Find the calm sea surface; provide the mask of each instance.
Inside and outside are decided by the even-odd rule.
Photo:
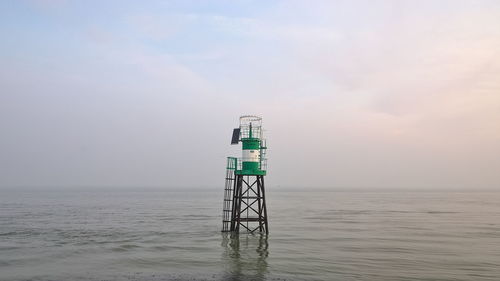
[[[133,190],[69,190],[65,191],[45,190],[0,190],[0,280],[385,280],[500,280],[500,192],[423,191],[419,192],[401,191],[273,191],[270,187],[267,194],[270,229],[270,236],[243,234],[235,237],[220,234],[223,191],[158,191],[137,189]]]

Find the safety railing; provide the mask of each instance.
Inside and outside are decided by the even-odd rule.
[[[239,160],[235,157],[227,157],[227,167],[225,167],[229,170],[233,170],[237,169],[238,161]]]

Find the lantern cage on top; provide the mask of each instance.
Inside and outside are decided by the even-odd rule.
[[[241,139],[254,138],[261,139],[263,138],[262,125],[262,118],[257,116],[250,115],[240,116],[240,135]]]

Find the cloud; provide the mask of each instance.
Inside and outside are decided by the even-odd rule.
[[[343,1],[311,3],[284,1],[267,5],[263,8],[234,13],[224,8],[188,11],[171,4],[152,8],[130,3],[115,11],[111,6],[94,12],[80,11],[69,1],[65,16],[54,15],[41,30],[16,30],[24,40],[22,54],[4,47],[2,74],[2,127],[7,137],[3,139],[3,183],[60,183],[112,184],[189,185],[220,183],[219,172],[230,149],[227,140],[240,114],[261,114],[268,132],[270,151],[270,183],[282,185],[409,186],[497,184],[500,129],[500,54],[499,8],[488,2],[403,2]],[[199,178],[192,178],[193,162],[200,167]]]

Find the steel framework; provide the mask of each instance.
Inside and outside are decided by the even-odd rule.
[[[269,232],[265,194],[264,176],[260,175],[236,175],[234,182],[230,231],[240,232],[240,227],[243,227],[247,232],[252,233],[257,231],[268,234]]]

